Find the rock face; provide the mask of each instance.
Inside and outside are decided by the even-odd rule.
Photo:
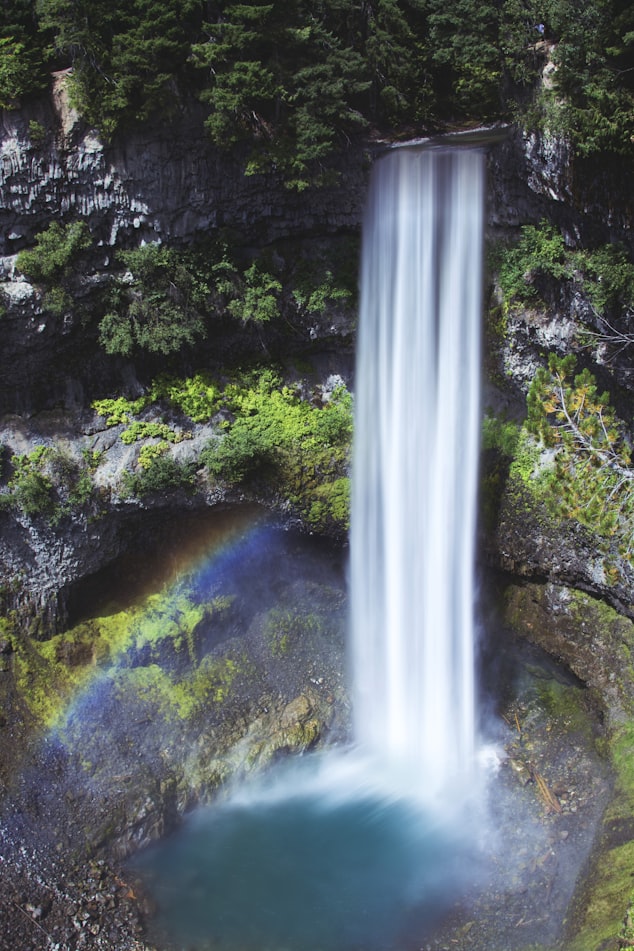
[[[200,106],[188,102],[166,125],[146,126],[108,144],[86,127],[68,104],[63,73],[58,75],[50,98],[19,112],[3,112],[0,127],[0,277],[6,305],[0,361],[0,411],[14,414],[0,419],[0,440],[16,454],[50,441],[92,450],[100,437],[86,411],[91,397],[140,392],[138,363],[106,357],[98,348],[96,326],[74,314],[45,313],[35,289],[15,269],[15,256],[54,220],[87,222],[94,241],[91,264],[77,290],[77,303],[87,303],[111,270],[114,251],[156,241],[183,246],[221,228],[232,229],[245,249],[263,248],[277,241],[321,240],[360,230],[370,165],[381,147],[370,143],[353,144],[339,160],[337,186],[296,194],[277,177],[243,176],[239,158],[219,154],[206,140]],[[230,776],[263,765],[288,752],[301,752],[337,734],[345,707],[344,690],[335,673],[343,667],[341,644],[324,646],[323,628],[307,622],[308,646],[287,642],[283,624],[277,640],[262,651],[264,619],[236,617],[227,644],[248,646],[254,675],[222,709],[223,730],[210,700],[205,718],[176,729],[177,743],[166,749],[156,731],[149,757],[127,774],[117,772],[156,712],[150,699],[144,711],[130,705],[126,722],[115,722],[119,703],[113,687],[94,735],[112,728],[119,744],[110,764],[102,748],[97,769],[90,766],[99,741],[82,736],[73,768],[86,788],[64,786],[73,774],[61,748],[51,741],[35,753],[33,776],[50,775],[52,793],[65,803],[59,814],[60,830],[76,803],[92,826],[91,850],[112,842],[123,855],[170,828],[180,814]],[[610,725],[616,728],[629,714],[622,698],[631,687],[610,680],[610,669],[623,661],[622,644],[630,648],[634,578],[625,565],[616,579],[592,534],[574,524],[558,526],[525,493],[507,485],[494,529],[487,534],[484,549],[489,563],[532,584],[510,598],[518,631],[559,657],[599,694]],[[190,510],[195,520],[208,507],[227,501],[200,493],[194,498],[177,493],[140,505],[118,500],[101,511],[101,518],[69,517],[56,527],[30,517],[0,511],[3,601],[27,638],[48,638],[82,614],[77,606],[83,582],[124,555],[162,545]],[[634,198],[624,190],[617,166],[573,160],[564,140],[512,131],[489,152],[488,232],[494,237],[515,236],[520,226],[547,218],[560,226],[570,245],[618,240],[633,245]],[[566,354],[574,339],[583,303],[564,300],[548,317],[527,311],[510,321],[498,358],[505,384],[493,396],[520,417],[528,384],[549,349]],[[0,627],[0,673],[3,696],[16,721],[8,724],[0,704],[0,734],[8,749],[29,730],[29,716],[11,683],[20,648]],[[203,363],[216,345],[219,364],[226,353],[271,356],[258,334],[218,327],[218,335],[200,357]],[[603,628],[599,608],[578,608],[578,588],[606,600],[625,617]],[[99,663],[82,640],[61,646],[59,658],[70,668]],[[330,359],[339,339],[335,333],[314,360],[318,372],[331,373]],[[156,664],[148,657],[131,661],[128,669],[146,672]],[[625,402],[631,401],[631,373],[619,376]],[[33,784],[34,809],[47,809]],[[297,350],[308,340],[303,326]],[[56,405],[66,412],[45,415]]]
[[[342,186],[321,192],[317,203],[285,188],[282,180],[242,175],[238,162],[210,147],[203,125],[204,113],[196,103],[187,103],[167,124],[144,128],[127,135],[124,140],[105,143],[83,124],[67,103],[63,73],[58,75],[51,101],[38,103],[28,112],[2,112],[0,159],[0,252],[6,255],[24,246],[53,219],[82,217],[103,248],[141,241],[188,241],[217,227],[233,228],[249,236],[253,244],[263,244],[288,235],[326,234],[358,225],[364,198],[363,149],[350,149],[342,161]]]

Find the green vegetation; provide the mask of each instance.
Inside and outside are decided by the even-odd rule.
[[[333,261],[334,254],[324,252],[309,261],[293,248],[287,263],[281,255],[266,252],[249,260],[238,260],[238,250],[231,252],[224,239],[198,244],[185,251],[156,244],[144,245],[134,250],[118,252],[116,259],[119,269],[104,296],[99,325],[99,340],[107,353],[131,357],[140,351],[168,355],[192,347],[210,332],[215,321],[227,316],[259,326],[284,317],[324,312],[329,305],[351,300],[356,279],[351,263],[353,242],[348,242],[337,260]]]
[[[163,377],[153,382],[150,395],[153,400],[165,399],[174,407],[197,423],[206,422],[220,407],[221,389],[207,373],[197,373],[193,377],[182,379]]]
[[[513,458],[516,454],[520,433],[520,426],[516,422],[501,419],[488,412],[483,418],[481,444],[483,451],[496,450],[506,457]]]
[[[520,440],[521,428],[517,423],[497,417],[488,411],[482,420],[481,446],[483,453],[483,462],[479,482],[478,516],[481,522],[488,532],[494,533],[497,523],[504,489],[507,483],[511,463],[518,454],[518,445]]]
[[[123,472],[123,494],[127,496],[135,496],[140,498],[150,494],[171,491],[181,488],[191,490],[194,484],[195,468],[195,463],[181,463],[166,453],[166,449],[160,442],[155,450],[143,448],[139,461],[141,472]]]
[[[572,264],[564,244],[563,236],[548,222],[542,221],[539,227],[528,225],[521,228],[521,236],[517,244],[508,248],[498,248],[497,259],[494,263],[498,270],[499,282],[505,298],[509,302],[533,303],[543,298],[543,279],[553,278],[557,281],[570,279],[573,273]]]
[[[567,588],[552,601],[552,586],[528,582],[509,586],[506,592],[506,617],[517,632],[544,646],[558,633],[561,644],[569,641],[568,631],[586,632],[570,645],[568,659],[575,658],[578,672],[583,673],[589,667],[611,677],[592,676],[593,688],[581,691],[568,687],[564,688],[571,698],[577,697],[603,710],[607,735],[597,741],[614,771],[614,787],[594,846],[592,859],[584,874],[584,881],[567,914],[569,925],[566,938],[559,946],[563,951],[584,951],[608,947],[628,948],[631,931],[631,911],[626,917],[626,910],[632,901],[632,866],[634,847],[629,829],[634,811],[634,668],[632,661],[634,646],[634,623],[606,603],[583,592]],[[578,728],[573,707],[564,712],[574,730]],[[554,628],[549,631],[548,616]],[[544,682],[539,692],[544,696]]]
[[[617,244],[611,244],[583,254],[584,286],[592,304],[600,314],[617,315],[626,312],[631,316],[634,311],[634,264],[630,259],[625,248]]]
[[[0,36],[0,109],[10,109],[15,107],[23,96],[42,88],[42,71],[38,69],[38,65],[32,52],[19,40],[11,36]]]
[[[132,689],[140,700],[146,699],[164,718],[190,718],[204,705],[222,703],[228,697],[234,680],[247,668],[236,657],[211,655],[197,659],[196,632],[202,623],[216,623],[231,606],[231,599],[219,598],[203,603],[194,602],[182,587],[176,587],[148,597],[139,606],[80,623],[75,627],[46,641],[33,641],[22,638],[16,642],[16,680],[19,691],[37,720],[47,727],[63,727],[63,717],[69,700],[97,676],[106,677],[120,694]],[[141,655],[145,663],[138,665]]]
[[[573,377],[575,362],[574,356],[561,358],[551,354],[548,366],[537,371],[528,396],[528,428],[545,446],[555,447],[554,463],[543,476],[550,492],[551,505],[558,515],[574,519],[616,542],[620,556],[632,560],[634,553],[634,470],[631,466],[631,453],[625,428],[609,404],[608,394],[598,392],[595,380],[587,369]]]
[[[205,334],[204,317],[209,289],[193,262],[187,255],[157,244],[147,244],[134,250],[119,252],[119,259],[127,269],[126,274],[117,280],[111,294],[110,309],[100,321],[100,341],[107,353],[129,356],[138,348],[154,353],[169,354],[192,345]]]
[[[492,5],[469,0],[370,0],[360,5],[331,0],[210,1],[201,5],[189,0],[110,0],[7,0],[0,12],[0,104],[10,109],[24,96],[41,88],[47,71],[72,67],[67,80],[74,106],[107,137],[145,120],[175,112],[183,96],[198,96],[208,108],[206,124],[212,141],[221,149],[241,147],[247,174],[273,168],[283,173],[288,186],[298,189],[332,180],[331,156],[361,131],[443,127],[450,123],[521,115],[526,123],[568,132],[581,155],[611,152],[632,156],[634,24],[631,7],[622,0],[504,0]],[[555,64],[551,88],[540,88],[541,72],[548,58]]]
[[[337,281],[327,261],[323,261],[318,272],[315,267],[300,267],[297,277],[297,285],[293,291],[293,297],[300,311],[313,315],[321,315],[331,306],[339,303],[353,301],[354,291],[350,280]]]
[[[193,46],[195,62],[205,73],[208,84],[200,96],[211,107],[207,127],[214,143],[223,148],[244,140],[255,143],[247,168],[249,174],[273,167],[286,170],[288,185],[301,189],[309,184],[311,170],[332,153],[335,142],[341,134],[351,134],[365,124],[356,102],[369,89],[370,83],[361,53],[341,36],[351,11],[341,9],[337,3],[324,4],[319,13],[302,0],[289,4],[275,0],[268,2],[226,4],[214,22],[205,24],[206,41]]]
[[[267,322],[279,315],[279,307],[278,300],[282,290],[282,284],[270,274],[261,270],[256,261],[244,273],[244,291],[242,296],[229,300],[228,309],[231,314],[245,322],[253,321],[257,323]]]
[[[3,506],[14,506],[31,518],[42,516],[52,525],[56,525],[64,517],[80,511],[91,511],[96,500],[92,475],[100,463],[101,455],[87,450],[79,460],[61,447],[41,445],[28,454],[16,455],[11,458],[12,473],[5,490],[0,496]]]
[[[352,398],[344,387],[336,388],[320,406],[301,398],[297,389],[289,388],[272,369],[246,373],[222,386],[204,373],[183,380],[167,377],[158,378],[150,387],[148,395],[132,401],[121,398],[96,401],[93,405],[109,426],[122,425],[121,440],[128,445],[142,441],[137,471],[124,473],[123,494],[139,496],[179,488],[192,488],[196,469],[204,464],[211,479],[258,492],[264,491],[288,502],[317,530],[346,530],[349,523],[349,485],[348,472],[352,434]],[[188,437],[189,432],[163,421],[135,419],[135,415],[156,407],[162,401],[167,401],[173,410],[184,413],[197,422],[206,422],[222,411],[217,435],[201,453],[199,462],[180,463],[169,452],[169,446]]]
[[[634,12],[631,5],[620,0],[604,0],[588,3],[578,0],[551,0],[547,7],[549,33],[556,45],[552,55],[556,68],[553,90],[544,92],[541,104],[543,123],[555,132],[566,131],[582,156],[610,152],[631,156],[634,148],[632,117],[634,109]]]
[[[132,416],[137,415],[147,406],[150,401],[148,397],[144,396],[132,401],[123,397],[104,399],[95,401],[92,405],[96,412],[101,416],[106,417],[106,426],[110,427],[121,424],[129,424]]]
[[[74,266],[79,253],[91,246],[91,240],[87,225],[81,221],[71,223],[64,226],[53,220],[46,230],[36,236],[36,247],[32,250],[19,252],[15,267],[33,282],[47,285],[68,275]]]
[[[547,366],[537,370],[527,397],[528,418],[522,427],[493,418],[485,418],[483,425],[483,449],[497,449],[498,459],[485,467],[481,489],[484,504],[483,517],[493,527],[504,486],[510,500],[520,505],[527,492],[550,518],[575,520],[594,532],[605,556],[604,567],[607,577],[618,576],[618,558],[632,564],[634,560],[634,475],[628,429],[610,404],[608,393],[599,392],[595,379],[587,369],[575,374],[575,356],[563,358],[551,353]]]
[[[330,524],[348,527],[346,470],[348,466],[352,427],[351,397],[344,389],[336,390],[321,409],[303,400],[271,371],[266,370],[250,379],[228,385],[224,392],[224,401],[233,418],[222,437],[213,441],[201,456],[212,477],[235,485],[259,482],[289,500],[317,528],[324,528]]]
[[[281,657],[287,654],[304,636],[319,631],[321,626],[321,619],[318,615],[308,614],[300,607],[294,606],[290,607],[276,607],[269,612],[264,625],[263,634],[270,647],[273,656]]]
[[[546,305],[559,303],[566,293],[578,293],[584,297],[596,323],[582,333],[586,343],[605,344],[608,351],[619,352],[634,343],[634,335],[630,330],[634,309],[634,262],[621,244],[608,244],[591,249],[567,248],[562,234],[544,220],[538,226],[524,226],[516,243],[510,246],[500,244],[492,248],[489,255],[489,268],[496,277],[503,297],[501,306],[495,305],[490,315],[489,325],[498,336],[502,332],[501,321],[511,308],[531,307],[541,309]]]
[[[55,54],[61,61],[73,66],[71,92],[74,105],[107,135],[112,135],[122,124],[142,121],[160,110],[164,113],[175,107],[177,83],[185,76],[190,49],[190,36],[198,32],[200,6],[190,0],[133,0],[129,2],[98,0],[83,0],[79,5],[73,0],[37,0],[40,28],[52,38]]]
[[[56,316],[60,316],[72,307],[72,297],[70,293],[73,278],[77,276],[78,270],[81,263],[81,253],[91,247],[92,241],[87,225],[82,221],[73,222],[63,226],[53,220],[46,230],[37,235],[34,249],[21,251],[17,257],[16,266],[29,280],[43,289],[43,306]]]

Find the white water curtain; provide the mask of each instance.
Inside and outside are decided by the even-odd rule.
[[[468,775],[474,752],[474,546],[479,435],[480,339],[484,157],[478,149],[402,148],[379,160],[374,171],[364,227],[356,391],[356,413],[351,542],[352,657],[355,728],[358,744],[394,773],[402,772],[423,798],[432,799]]]

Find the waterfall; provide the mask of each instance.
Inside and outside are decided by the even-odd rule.
[[[351,551],[351,627],[355,731],[359,745],[393,775],[406,774],[408,784],[425,799],[432,799],[467,776],[474,754],[474,546],[479,435],[480,329],[484,156],[477,148],[396,149],[376,163],[364,222],[360,321],[357,357],[355,449],[353,467]]]

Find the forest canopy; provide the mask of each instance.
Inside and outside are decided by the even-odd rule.
[[[184,96],[196,96],[208,107],[207,128],[215,145],[229,148],[246,142],[248,171],[279,167],[301,187],[333,150],[362,130],[386,132],[444,128],[454,123],[519,117],[526,123],[568,132],[580,154],[604,151],[634,155],[634,7],[626,0],[498,0],[484,4],[475,0],[280,0],[241,2],[181,0],[5,0],[0,9],[0,104],[6,109],[45,86],[50,71],[71,68],[71,94],[80,112],[107,137],[178,105]],[[553,66],[547,88],[539,80],[546,64]]]

